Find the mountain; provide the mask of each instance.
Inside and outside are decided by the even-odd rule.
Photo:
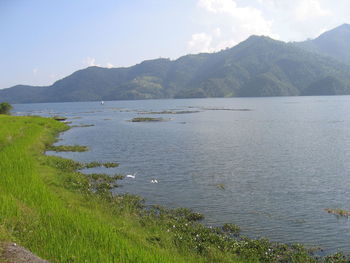
[[[323,47],[322,51],[311,50],[304,46],[311,46],[311,42],[295,43],[286,43],[261,36],[252,36],[232,48],[209,54],[186,55],[176,60],[162,59],[149,60],[128,68],[111,68],[91,67],[77,71],[47,87],[38,87],[19,85],[0,91],[0,101],[7,101],[11,103],[82,101],[139,99],[166,98],[187,98],[249,96],[278,96],[350,94],[350,65],[330,56],[335,57],[335,50],[332,56],[324,50],[333,51],[330,47],[333,43],[337,43],[339,54],[348,47],[342,45],[343,34],[347,36],[348,24],[326,33],[315,39],[312,45],[319,50]]]
[[[341,61],[350,64],[350,24],[344,24],[331,30],[324,33],[317,38],[313,40],[308,40],[303,42],[295,43],[296,45],[309,51],[325,55],[328,55]]]

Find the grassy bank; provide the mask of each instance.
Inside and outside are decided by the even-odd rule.
[[[140,198],[130,195],[111,196],[109,189],[114,185],[110,182],[95,176],[95,180],[76,171],[81,165],[73,161],[56,157],[43,155],[44,151],[53,143],[57,134],[68,127],[55,120],[36,117],[13,117],[0,115],[0,241],[10,241],[18,243],[51,262],[99,262],[103,263],[118,262],[316,262],[316,258],[311,255],[301,246],[289,246],[281,244],[273,244],[266,240],[251,240],[238,236],[238,227],[227,225],[221,228],[207,228],[196,222],[201,216],[185,209],[170,210],[160,207],[145,209]],[[343,262],[322,259],[327,262]]]

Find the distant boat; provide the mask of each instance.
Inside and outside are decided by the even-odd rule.
[[[104,101],[100,101],[102,102],[99,104],[104,105]]]

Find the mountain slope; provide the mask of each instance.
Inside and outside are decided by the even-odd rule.
[[[0,101],[8,101],[12,103],[45,102],[108,100],[168,98],[216,97],[251,96],[277,96],[350,94],[350,66],[327,56],[308,51],[303,46],[274,40],[267,37],[252,36],[233,48],[210,54],[206,53],[183,56],[176,60],[162,59],[149,60],[128,68],[110,68],[90,67],[76,72],[56,82],[50,87],[36,87],[20,85],[8,89],[0,90]],[[325,38],[320,36],[321,40]]]
[[[321,54],[328,55],[341,61],[350,64],[350,24],[344,24],[331,30],[324,33],[317,38],[313,40],[304,41],[294,44],[309,51],[315,52]]]

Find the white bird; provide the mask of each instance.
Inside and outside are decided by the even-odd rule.
[[[101,105],[104,105],[104,101],[101,101]]]
[[[159,182],[155,179],[153,180],[152,178],[151,183],[157,183]]]
[[[127,178],[130,178],[135,179],[136,175],[136,173],[132,175],[130,174],[126,175]]]

